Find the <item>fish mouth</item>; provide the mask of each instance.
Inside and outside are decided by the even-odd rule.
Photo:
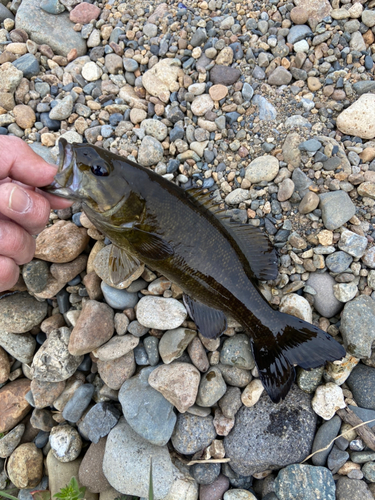
[[[59,138],[59,162],[58,171],[54,178],[53,182],[42,189],[45,191],[63,198],[72,199],[79,199],[78,190],[82,179],[82,175],[76,163],[76,155],[73,148],[73,145],[67,142],[65,138]]]

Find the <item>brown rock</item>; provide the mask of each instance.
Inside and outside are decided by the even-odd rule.
[[[16,56],[16,55],[10,52],[6,51],[5,51],[1,54],[0,55],[0,65],[9,62],[11,63],[15,61],[17,57]]]
[[[63,326],[66,326],[65,320],[62,314],[61,313],[57,313],[45,319],[40,325],[40,329],[48,336],[52,331],[57,329]]]
[[[109,340],[112,336],[114,332],[114,313],[112,308],[106,304],[91,300],[89,300],[84,303],[81,313],[71,334],[68,348],[70,353],[75,356],[89,353]]]
[[[346,94],[344,90],[340,89],[336,89],[332,94],[332,99],[338,101],[345,100],[346,98]]]
[[[89,241],[89,237],[85,228],[80,228],[71,222],[62,220],[43,230],[38,236],[36,240],[36,245],[35,258],[39,258],[50,262],[61,263],[71,262],[82,253]]]
[[[41,450],[36,447],[34,443],[24,443],[17,448],[10,457],[7,466],[7,471],[10,479],[16,487],[21,489],[35,487],[41,480],[43,476],[43,454]]]
[[[290,14],[290,18],[292,22],[298,25],[305,24],[308,20],[309,13],[304,8],[300,7],[295,7],[291,10]]]
[[[195,337],[188,346],[187,350],[190,357],[193,363],[199,371],[205,373],[209,368],[209,363],[207,355],[201,341],[200,341],[198,337]]]
[[[117,74],[118,72],[123,70],[123,66],[122,57],[116,54],[110,53],[112,54],[107,54],[105,57],[105,66],[108,70],[110,74]]]
[[[101,300],[103,297],[103,295],[100,284],[101,284],[101,279],[94,271],[85,275],[85,276],[82,281],[85,286],[91,300]]]
[[[88,449],[80,465],[78,476],[80,483],[94,493],[100,493],[109,490],[111,486],[105,476],[102,469],[105,447],[107,438],[101,438],[98,443],[92,443]]]
[[[0,389],[0,432],[5,432],[11,429],[21,421],[30,410],[32,408],[24,398],[26,394],[30,389],[30,380],[23,378],[7,384]]]
[[[99,373],[101,377],[107,386],[115,390],[119,390],[123,383],[128,379],[135,373],[136,367],[134,355],[134,351],[130,351],[130,352],[123,356],[114,360],[108,361],[102,361],[98,360],[97,364]]]
[[[214,101],[219,101],[224,98],[228,95],[228,89],[226,86],[219,84],[215,85],[214,85],[209,89],[209,93],[211,97]]]
[[[90,21],[95,20],[99,17],[101,10],[100,8],[92,4],[84,2],[77,5],[70,13],[70,19],[73,23],[88,24]]]
[[[57,424],[55,420],[53,420],[51,411],[45,408],[41,409],[35,408],[32,413],[30,420],[31,425],[35,428],[43,431],[48,432]]]
[[[30,107],[23,104],[19,104],[13,108],[14,117],[18,126],[25,130],[25,129],[33,127],[36,121],[36,117],[34,111]]]
[[[66,283],[74,278],[83,271],[85,270],[87,262],[87,255],[81,254],[76,259],[71,262],[60,264],[55,263],[51,265],[50,270],[52,276],[60,282],[65,284]]]
[[[31,389],[35,405],[35,408],[40,409],[52,406],[54,401],[58,398],[63,391],[65,387],[66,383],[65,381],[55,382],[49,382],[39,381],[36,379],[32,379],[30,389]]]
[[[177,408],[180,413],[185,413],[189,407],[195,403],[198,391],[200,380],[200,373],[195,367],[187,363],[177,362],[168,365],[162,365],[156,368],[150,375],[148,381],[151,386],[158,391],[170,402]]]
[[[12,93],[2,92],[0,94],[0,107],[7,111],[11,111],[15,106],[15,104],[14,97]]]
[[[5,350],[1,347],[0,348],[0,384],[1,384],[5,383],[8,379],[10,371],[10,364],[8,355]]]
[[[72,397],[74,393],[79,387],[85,383],[85,377],[83,373],[79,371],[77,371],[66,381],[66,385],[64,389],[58,397],[53,401],[53,405],[58,411],[62,412],[65,407],[67,403]]]
[[[363,162],[363,163],[367,163],[373,161],[371,160],[375,159],[375,147],[367,147],[369,148],[365,148],[359,155]]]
[[[322,85],[318,78],[314,77],[309,77],[307,80],[307,82],[309,90],[314,91],[315,91],[319,90],[322,86]]]
[[[337,127],[342,133],[359,137],[363,139],[373,139],[375,136],[375,115],[373,111],[375,103],[375,95],[368,93],[362,95],[352,104],[338,115],[337,120]]]
[[[56,296],[57,293],[63,288],[65,284],[64,282],[60,282],[54,278],[51,274],[49,274],[47,279],[47,283],[44,289],[40,292],[36,293],[34,292],[35,297],[42,299],[50,299]]]
[[[295,5],[306,11],[308,14],[308,22],[312,30],[314,31],[318,24],[320,22],[326,17],[330,15],[332,8],[328,0],[295,0]]]

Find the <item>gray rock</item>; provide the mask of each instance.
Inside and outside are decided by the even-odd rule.
[[[153,480],[153,485],[155,498],[164,498],[168,493],[172,485],[173,479],[172,464],[168,450],[166,446],[157,446],[150,443],[135,432],[124,419],[120,419],[119,423],[114,427],[108,435],[103,463],[103,472],[109,482],[118,492],[139,497],[148,497],[150,466],[150,460],[152,456]]]
[[[255,361],[253,357],[251,349],[249,336],[245,334],[237,334],[225,340],[221,351],[220,360],[221,363],[224,364],[247,370],[252,370],[255,366]]]
[[[32,54],[29,53],[22,56],[12,63],[19,70],[23,72],[23,77],[29,79],[34,76],[38,75],[40,71],[40,67],[37,58]]]
[[[65,6],[58,0],[41,0],[40,7],[42,10],[50,14],[57,15],[65,11]]]
[[[375,460],[375,452],[373,451],[364,451],[360,452],[352,452],[350,457],[352,462],[360,464]]]
[[[0,302],[0,330],[2,330],[14,333],[23,333],[27,332],[40,323],[46,317],[48,305],[46,301],[41,302],[32,297],[27,291],[3,297]]]
[[[338,251],[326,257],[326,265],[331,272],[337,273],[341,273],[347,270],[354,259],[347,253],[343,251]]]
[[[375,90],[375,81],[371,80],[367,80],[369,81],[360,81],[353,84],[353,87],[359,96],[360,95],[367,93],[369,93]]]
[[[325,227],[330,230],[334,230],[340,227],[355,215],[355,206],[346,192],[340,190],[336,191],[320,194],[320,208],[322,211],[322,217]]]
[[[368,242],[367,238],[365,236],[361,236],[355,233],[348,230],[345,230],[341,233],[341,237],[339,241],[338,245],[340,249],[346,252],[354,257],[360,258],[364,253],[366,249]]]
[[[76,390],[70,400],[66,404],[62,413],[64,419],[70,422],[76,423],[81,417],[83,413],[90,403],[92,397],[94,393],[95,389],[94,385],[90,384],[83,384]]]
[[[290,29],[287,38],[288,43],[294,44],[299,41],[302,40],[306,39],[307,37],[311,37],[313,34],[310,28],[303,24],[301,25],[296,25],[291,28]]]
[[[208,38],[206,30],[203,28],[198,28],[193,34],[190,43],[193,47],[197,47],[206,42]]]
[[[209,446],[216,436],[216,432],[213,423],[213,416],[201,417],[187,413],[183,414],[178,414],[177,421],[172,437],[172,443],[176,451],[185,455],[191,455]]]
[[[101,287],[106,301],[113,309],[123,310],[127,308],[133,308],[137,304],[138,300],[138,293],[131,293],[126,290],[122,289],[117,289],[112,287],[108,285],[102,280]]]
[[[329,273],[311,273],[306,283],[307,285],[311,287],[316,291],[316,295],[314,295],[314,307],[323,317],[330,318],[334,316],[343,308],[343,304],[335,298],[333,291],[333,286],[337,283]]]
[[[299,193],[301,197],[305,196],[309,191],[309,187],[313,184],[312,180],[299,168],[295,168],[292,175],[292,180],[295,186],[295,190]],[[293,153],[293,151],[290,152]]]
[[[375,368],[369,367],[360,363],[352,370],[346,382],[353,394],[354,399],[359,406],[368,409],[375,410]]]
[[[60,100],[59,100],[57,105],[51,110],[49,114],[49,118],[52,120],[59,120],[59,121],[67,119],[71,114],[73,109],[74,102],[72,97],[71,95],[67,95],[67,96]]]
[[[338,434],[342,423],[340,417],[337,415],[331,419],[323,423],[319,428],[315,436],[312,448],[312,453],[315,453],[317,450],[325,448]],[[333,442],[330,447],[325,450],[315,454],[312,458],[312,463],[316,466],[325,466],[327,458],[329,454],[333,447]]]
[[[93,443],[98,443],[101,438],[107,436],[111,430],[117,423],[122,413],[113,405],[107,402],[100,402],[93,406],[86,414],[83,420],[80,422],[78,427],[81,434]]]
[[[285,122],[285,127],[286,129],[298,127],[305,127],[310,129],[312,126],[307,118],[302,117],[304,116],[298,115],[293,115],[289,117],[288,117]]]
[[[252,86],[249,83],[245,82],[242,88],[242,91],[241,91],[243,99],[246,101],[250,101],[252,98],[254,94],[254,90]]]
[[[353,479],[344,476],[339,478],[336,487],[336,500],[373,500],[373,497],[365,481]]]
[[[220,400],[218,404],[225,418],[233,418],[241,407],[242,406],[241,395],[241,390],[237,387],[228,387],[226,392],[224,396]]]
[[[10,19],[14,20],[14,16],[10,10],[4,5],[0,2],[0,20],[1,24],[5,19]]]
[[[70,331],[66,326],[52,332],[34,356],[32,367],[33,378],[41,381],[50,382],[58,382],[68,379],[77,369],[83,360],[83,356],[74,356],[69,353],[68,348],[70,335]]]
[[[258,94],[257,94],[253,97],[252,102],[258,106],[259,118],[261,120],[266,121],[275,120],[277,116],[277,112],[274,106],[264,97]]]
[[[146,338],[143,342],[144,347],[146,351],[148,357],[149,363],[151,366],[155,366],[159,363],[159,359],[160,360],[158,347],[159,343],[159,339],[151,336]]]
[[[273,404],[268,395],[264,393],[254,407],[243,407],[238,411],[234,428],[224,440],[226,456],[230,458],[232,469],[239,474],[246,476],[269,469],[273,469],[285,466],[290,463],[299,462],[309,455],[315,432],[316,416],[311,407],[310,396],[300,390],[297,386],[293,385],[285,400],[277,405]]]
[[[371,348],[372,344],[375,339],[375,331],[373,327],[375,323],[375,301],[366,295],[362,295],[345,304],[341,320],[340,331],[343,337],[345,347],[349,353],[358,358],[371,357]]]
[[[25,425],[21,423],[8,432],[7,434],[0,439],[0,458],[5,458],[9,457],[16,448],[20,442],[25,430]],[[220,473],[220,467],[219,470]]]
[[[190,466],[190,472],[192,476],[198,484],[207,485],[212,484],[216,480],[220,473],[221,469],[220,464],[207,464],[200,463]]]
[[[142,141],[138,153],[138,162],[143,166],[150,166],[155,165],[159,162],[163,160],[163,156],[164,152],[163,147],[158,140],[151,136],[146,136]]]
[[[78,56],[83,56],[87,53],[86,43],[82,38],[79,32],[73,30],[73,25],[69,18],[69,13],[63,13],[56,16],[43,11],[40,7],[40,0],[23,0],[17,11],[16,20],[16,28],[25,30],[33,41],[40,45],[45,44],[49,45],[55,54],[66,56],[71,49],[77,48]]]
[[[369,482],[374,483],[375,481],[375,463],[373,462],[368,462],[362,467],[362,471],[364,475],[365,479],[367,479]]]
[[[165,364],[169,364],[176,359],[180,358],[187,347],[197,334],[196,330],[192,330],[187,328],[180,327],[175,329],[166,331],[160,340],[159,345],[159,352],[162,359]]]
[[[165,124],[158,120],[152,119],[146,119],[141,122],[141,128],[145,130],[146,134],[152,136],[159,141],[163,141],[167,136],[168,132],[167,126]]]
[[[284,85],[288,85],[292,79],[292,75],[287,69],[282,66],[278,66],[269,76],[268,79],[268,83],[271,85],[277,85],[279,86]]]
[[[22,275],[24,279],[26,285],[31,292],[38,293],[42,291],[46,287],[49,274],[49,266],[47,262],[37,259],[33,259],[32,261],[24,265],[22,271]]]
[[[128,423],[136,433],[151,443],[160,446],[164,446],[169,440],[172,434],[177,418],[173,410],[173,405],[165,399],[163,395],[151,387],[148,383],[148,377],[154,369],[153,367],[145,368],[136,376],[124,382],[119,392],[119,400],[122,406],[123,413]]]
[[[301,368],[298,368],[297,375],[297,383],[300,389],[308,393],[313,393],[320,384],[323,374],[324,366],[309,370],[305,370]]]
[[[349,458],[349,453],[345,451],[340,450],[336,445],[334,445],[328,457],[327,464],[332,473],[333,474],[337,473],[340,468],[346,463]]]
[[[221,372],[226,383],[231,386],[238,387],[242,388],[249,384],[252,379],[252,376],[250,370],[245,370],[232,366],[221,364],[217,365]]]
[[[239,79],[241,75],[241,71],[237,68],[215,64],[215,65],[210,71],[210,78],[211,82],[215,84],[232,85]]]
[[[211,407],[225,394],[227,387],[220,371],[217,367],[213,366],[208,372],[204,374],[201,380],[196,401],[196,404],[203,407]]]
[[[315,467],[308,465],[294,464],[287,467],[279,472],[275,482],[275,492],[279,500],[293,500],[297,499],[310,500],[315,500],[318,498],[326,500],[335,500],[335,493],[336,489],[334,480],[330,471],[323,467]]]
[[[355,406],[348,405],[349,409],[353,411],[362,421],[372,421],[367,424],[370,428],[371,428],[375,426],[375,411]]]
[[[0,346],[8,352],[12,356],[19,361],[28,365],[31,364],[36,347],[36,342],[35,338],[29,333],[15,334],[8,332],[4,330],[0,330]]]
[[[318,140],[314,139],[310,139],[299,144],[299,148],[301,151],[314,152],[318,151],[322,146],[322,145]]]

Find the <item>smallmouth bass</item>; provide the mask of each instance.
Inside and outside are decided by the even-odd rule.
[[[295,378],[295,364],[308,370],[345,356],[345,349],[328,334],[317,327],[300,319],[273,309],[257,288],[257,281],[275,279],[278,273],[276,253],[268,239],[257,227],[231,222],[216,209],[209,196],[194,188],[186,191],[150,170],[124,158],[92,145],[82,144],[70,144],[60,138],[60,167],[53,183],[44,190],[65,198],[82,201],[82,207],[90,221],[113,242],[110,258],[111,275],[114,283],[126,280],[142,262],[180,286],[184,292],[183,299],[188,312],[203,336],[216,339],[226,328],[226,314],[231,315],[242,325],[249,336],[252,350],[261,380],[272,401],[276,403],[286,396]]]

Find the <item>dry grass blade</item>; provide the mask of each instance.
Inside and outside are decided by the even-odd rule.
[[[221,459],[215,459],[197,460],[193,460],[187,463],[188,466],[195,464],[202,463],[226,463],[230,461],[230,458],[223,458]]]
[[[303,460],[303,461],[299,463],[302,464],[308,460],[316,454],[326,450],[339,438],[343,436],[345,436],[346,433],[342,433],[336,437],[325,447],[315,451],[315,452],[311,454]],[[352,426],[352,430],[356,430],[355,429],[367,424],[375,421],[375,419],[372,419],[365,422],[361,422],[361,423],[353,427]]]

